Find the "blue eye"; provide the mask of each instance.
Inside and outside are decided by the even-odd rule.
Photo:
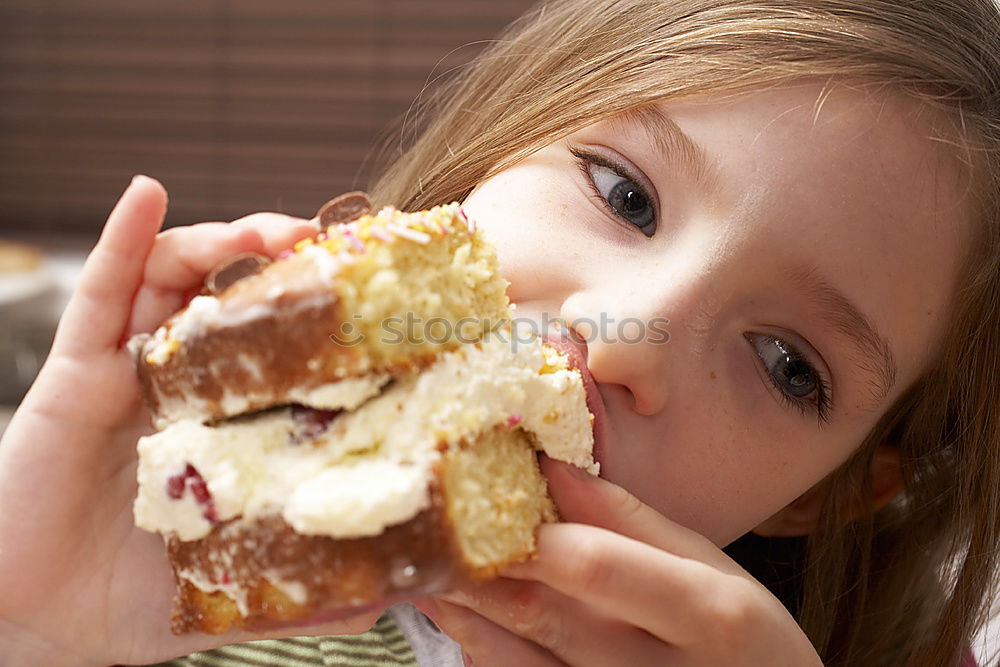
[[[748,332],[745,336],[757,353],[767,377],[784,399],[804,412],[808,409],[815,411],[822,422],[829,421],[830,389],[826,380],[807,358],[788,342],[771,335]]]
[[[636,179],[628,174],[625,166],[614,163],[603,156],[584,152],[579,150],[571,150],[595,194],[614,215],[640,230],[647,237],[652,237],[656,230],[657,214],[653,199],[644,187],[638,183]]]

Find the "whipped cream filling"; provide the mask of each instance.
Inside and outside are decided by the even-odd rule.
[[[338,415],[313,441],[303,442],[296,435],[301,427],[291,409],[280,409],[207,427],[196,420],[183,420],[139,441],[139,494],[134,508],[137,525],[148,530],[175,534],[184,541],[204,537],[217,522],[241,516],[245,520],[278,513],[300,533],[345,537],[376,535],[389,526],[406,521],[428,506],[433,463],[441,456],[438,443],[456,443],[496,427],[523,429],[533,434],[538,447],[553,458],[563,460],[596,474],[599,466],[592,458],[593,434],[580,374],[569,367],[566,357],[534,340],[529,343],[494,335],[480,345],[467,345],[445,354],[422,372],[403,376],[359,410]],[[180,498],[171,497],[167,488],[176,488],[190,465],[197,471],[211,499],[195,492],[190,481],[182,482]]]

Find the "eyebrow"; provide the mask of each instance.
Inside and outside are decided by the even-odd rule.
[[[871,385],[872,395],[876,402],[881,402],[895,383],[898,371],[890,346],[860,310],[840,291],[816,273],[815,269],[808,267],[786,267],[784,272],[787,278],[814,300],[822,311],[826,322],[831,328],[853,342],[862,357],[861,368],[871,374],[873,378]]]
[[[876,403],[883,401],[895,383],[898,371],[890,345],[878,332],[866,316],[839,290],[823,278],[812,267],[786,267],[785,273],[792,283],[814,300],[822,311],[826,323],[834,330],[851,341],[862,356],[861,369],[872,375],[871,394]],[[660,153],[669,161],[685,170],[695,182],[709,190],[717,188],[721,178],[721,168],[686,132],[656,104],[632,109],[609,120],[609,124],[617,130],[627,132],[633,123],[647,134]]]
[[[714,188],[720,180],[720,172],[718,166],[708,155],[705,150],[687,134],[661,109],[654,104],[630,110],[610,119],[609,124],[620,131],[627,131],[632,124],[637,125],[650,138],[657,149],[666,159],[684,169],[696,183],[708,189]]]

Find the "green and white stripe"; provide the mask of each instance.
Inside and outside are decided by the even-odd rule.
[[[300,667],[320,665],[330,667],[418,666],[418,662],[407,640],[390,616],[384,614],[370,631],[352,636],[300,637],[277,640],[266,640],[230,645],[161,663],[153,667]]]

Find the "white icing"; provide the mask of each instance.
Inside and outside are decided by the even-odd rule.
[[[273,316],[275,311],[272,303],[265,301],[237,309],[222,309],[219,299],[214,296],[196,296],[188,305],[168,326],[162,327],[154,333],[153,342],[156,346],[149,354],[158,356],[164,354],[168,357],[171,353],[169,346],[173,340],[183,341],[202,334],[206,329],[240,326],[249,322]],[[297,299],[294,304],[297,309],[315,308],[330,301],[334,295],[323,293]],[[329,252],[319,251],[329,257]]]
[[[250,411],[251,397],[247,395],[235,394],[226,390],[219,401],[219,408],[224,415],[229,416],[234,416]]]
[[[172,351],[168,343],[158,343],[146,357],[146,362],[153,365],[162,365],[168,360]]]
[[[342,262],[325,248],[317,245],[307,245],[299,251],[300,255],[312,261],[316,266],[320,278],[327,282],[332,282],[335,276],[339,273]]]
[[[350,377],[334,382],[325,384],[309,389],[298,387],[292,388],[288,393],[288,401],[320,409],[342,409],[353,410],[365,401],[378,393],[381,387],[387,383],[390,378],[389,374],[371,374],[358,377]]]
[[[276,570],[266,570],[264,575],[274,586],[284,592],[291,600],[297,604],[304,605],[308,599],[308,591],[305,585],[299,581],[284,580]]]
[[[292,388],[281,401],[285,403],[296,403],[314,408],[330,410],[341,409],[353,410],[377,393],[391,378],[386,374],[373,374],[357,377],[349,377],[308,389]],[[162,430],[170,423],[183,420],[209,421],[214,414],[208,403],[194,391],[168,396],[158,391],[158,403],[161,411],[166,417],[158,419],[156,424],[157,430]],[[269,394],[239,394],[226,391],[219,400],[218,410],[227,417],[237,416],[250,410],[251,406],[274,405],[275,397]],[[248,370],[252,375],[251,367],[247,365]]]
[[[186,580],[199,589],[208,593],[220,591],[230,598],[234,600],[242,616],[245,617],[249,615],[249,607],[247,601],[247,590],[236,583],[222,584],[212,582],[202,574],[193,570],[186,569],[182,569],[177,572],[178,577]]]
[[[135,359],[144,350],[150,350],[146,353],[145,360],[148,364],[160,365],[166,362],[171,353],[170,341],[168,341],[168,334],[166,326],[161,326],[145,341],[141,340],[138,335],[130,339],[130,351]],[[134,341],[139,350],[133,350],[131,346]]]
[[[214,296],[201,295],[193,298],[189,303],[185,311],[178,316],[173,322],[169,332],[171,337],[182,341],[193,335],[201,333],[205,328],[207,324],[217,319],[220,312],[220,301]]]

